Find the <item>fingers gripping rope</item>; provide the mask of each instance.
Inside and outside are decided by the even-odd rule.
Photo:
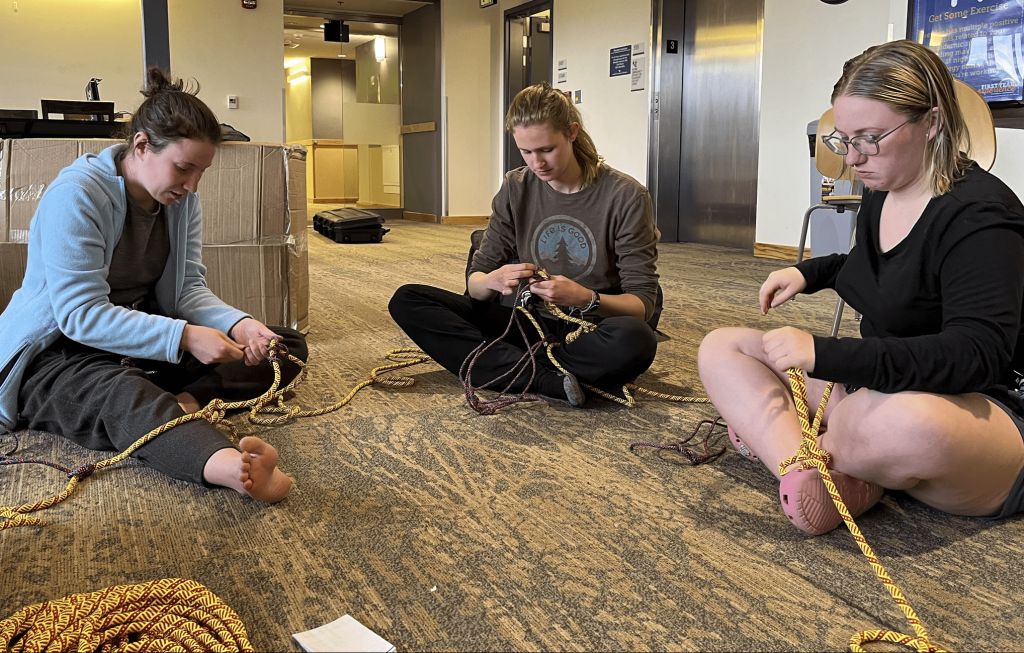
[[[542,346],[551,362],[562,374],[570,374],[555,357],[553,351],[560,343],[551,335],[545,334],[542,327],[527,307],[523,306],[524,287],[519,289],[515,301],[516,307],[504,333],[489,343],[482,343],[465,360],[459,375],[469,404],[477,413],[492,414],[501,408],[524,401],[544,401],[537,396],[528,392],[536,373],[536,352]],[[533,326],[540,337],[540,341],[532,346],[508,372],[482,386],[474,387],[471,378],[473,365],[493,344],[505,338],[515,323],[526,342],[527,338],[518,319],[519,314],[524,315]],[[622,385],[622,398],[591,385],[581,382],[583,387],[606,399],[633,408],[636,404],[632,392],[664,400],[685,403],[711,404],[710,398],[702,397],[689,397],[665,394],[643,388],[634,384]],[[597,330],[597,325],[581,318],[568,315],[552,302],[544,300],[543,307],[554,316],[578,327],[565,336],[564,344],[570,344],[582,336]],[[495,399],[483,401],[476,396],[476,391],[486,389],[510,376],[513,377]],[[531,370],[530,379],[522,393],[511,396],[508,392],[525,371],[528,364]],[[542,270],[535,274],[544,281],[550,277]]]
[[[253,651],[243,623],[236,613],[205,586],[190,580],[171,578],[135,585],[118,586],[86,594],[77,594],[24,608],[0,623],[0,650],[121,651]]]
[[[834,384],[828,383],[812,423],[809,418],[807,391],[802,371],[792,367],[787,372],[803,436],[802,441],[796,455],[782,462],[779,467],[780,475],[785,475],[790,471],[789,467],[795,463],[806,469],[813,467],[818,470],[844,522],[877,576],[912,626],[917,636],[913,637],[890,630],[871,630],[857,633],[850,639],[850,649],[856,653],[864,652],[862,644],[878,641],[886,641],[904,645],[923,653],[937,653],[943,650],[931,645],[926,630],[912,607],[881,564],[854,521],[830,475],[828,465],[831,461],[831,455],[817,445],[817,438],[823,416]]]
[[[182,416],[156,428],[144,435],[117,456],[95,463],[87,463],[73,470],[50,462],[33,459],[10,458],[9,454],[0,455],[0,466],[25,463],[40,463],[64,472],[70,479],[62,492],[40,501],[16,506],[0,507],[0,531],[21,526],[42,526],[46,522],[29,514],[50,507],[67,499],[81,481],[93,473],[120,463],[141,447],[172,428],[188,422],[200,419],[225,428],[234,442],[239,441],[236,427],[224,419],[230,410],[251,409],[248,418],[251,423],[259,425],[278,425],[295,418],[312,417],[336,411],[348,404],[360,390],[370,385],[381,385],[393,388],[403,388],[413,385],[414,379],[407,377],[380,376],[388,372],[432,360],[417,349],[395,349],[388,352],[387,357],[392,363],[377,367],[371,371],[371,378],[357,385],[349,394],[336,404],[315,410],[305,410],[285,405],[283,395],[301,383],[306,373],[306,366],[301,360],[287,353],[287,348],[276,340],[271,342],[269,360],[274,368],[274,380],[270,389],[259,397],[245,401],[231,402],[215,399],[200,411]],[[301,372],[285,387],[281,389],[281,361],[286,359],[299,366]]]

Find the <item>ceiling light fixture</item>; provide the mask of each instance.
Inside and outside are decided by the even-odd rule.
[[[384,37],[377,36],[374,42],[374,47],[375,57],[376,61],[382,61],[386,59],[386,43]]]

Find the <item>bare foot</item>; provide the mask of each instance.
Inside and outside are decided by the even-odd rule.
[[[278,459],[278,453],[274,447],[258,438],[250,436],[241,439],[239,445],[242,451],[231,448],[224,448],[214,453],[204,468],[204,480],[209,483],[232,488],[255,499],[270,503],[279,502],[287,496],[292,484],[291,479],[276,467]]]
[[[244,487],[244,491],[255,499],[271,503],[275,503],[285,498],[291,488],[292,480],[277,468],[278,453],[274,447],[258,438],[250,436],[241,439],[239,445],[242,450],[239,479]]]

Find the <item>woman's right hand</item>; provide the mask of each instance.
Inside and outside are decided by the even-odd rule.
[[[523,279],[532,277],[538,269],[536,265],[529,263],[508,264],[487,274],[486,288],[504,295],[514,294]]]
[[[761,287],[759,294],[759,303],[763,314],[767,314],[769,309],[778,307],[806,288],[807,284],[806,280],[800,271],[795,267],[789,267],[771,273]]]
[[[231,339],[221,331],[211,328],[193,325],[186,325],[183,331],[179,348],[189,352],[203,364],[223,363],[242,359],[245,355],[243,347]]]

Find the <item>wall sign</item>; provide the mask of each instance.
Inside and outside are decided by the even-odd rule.
[[[610,77],[621,76],[630,74],[630,61],[632,49],[632,45],[627,45],[610,49]]]
[[[248,9],[255,9],[257,6],[257,0],[242,0],[242,7]]]
[[[496,4],[498,0],[480,0],[480,7],[483,8],[491,6]]]

